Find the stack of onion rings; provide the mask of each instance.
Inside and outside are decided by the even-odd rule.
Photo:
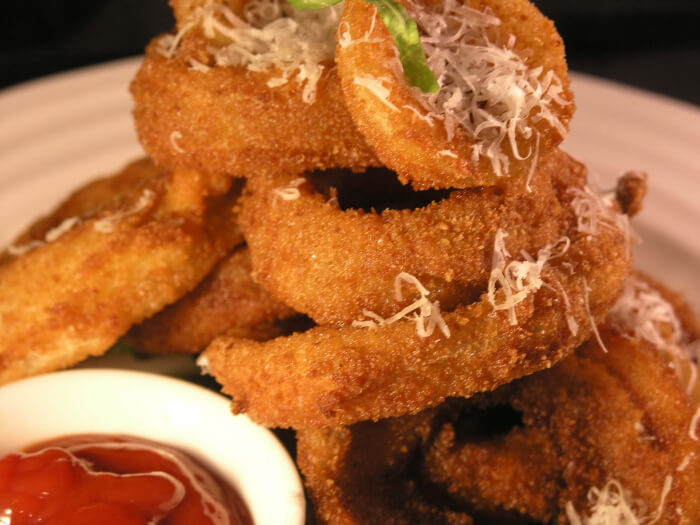
[[[391,224],[392,214],[342,210],[311,195],[304,197],[302,186],[298,199],[274,202],[274,188],[263,186],[244,199],[241,224],[250,246],[255,276],[266,287],[268,277],[317,299],[320,308],[312,309],[292,295],[283,295],[278,287],[270,290],[293,307],[323,325],[300,334],[263,343],[226,337],[219,338],[203,353],[209,370],[234,399],[234,411],[246,413],[264,425],[285,427],[334,426],[413,413],[438,404],[450,396],[468,396],[492,389],[514,379],[549,367],[569,354],[591,334],[592,324],[603,319],[615,299],[629,268],[627,241],[622,231],[615,228],[602,229],[595,238],[577,230],[571,189],[582,186],[585,177],[580,164],[557,152],[550,161],[543,162],[532,196],[522,196],[525,210],[534,210],[541,202],[530,206],[526,200],[549,188],[557,198],[544,209],[555,217],[549,230],[545,219],[525,214],[507,219],[508,211],[517,210],[517,203],[502,211],[513,237],[524,243],[518,247],[533,254],[548,242],[552,251],[560,238],[571,244],[542,269],[542,280],[548,283],[516,305],[513,312],[498,311],[486,295],[489,262],[495,258],[493,234],[469,213],[452,215],[458,222],[449,224],[449,215],[431,211],[452,205],[469,207],[469,194],[461,194],[417,210],[396,212],[396,227]],[[370,307],[381,319],[402,308],[404,303],[390,304],[395,274],[408,268],[432,283],[440,283],[429,300],[449,305],[450,311],[443,314],[447,331],[420,338],[410,318],[372,328],[348,326]],[[430,274],[430,257],[411,257],[431,242],[432,232],[451,231],[457,249],[446,257],[446,262],[475,235],[483,251],[476,253],[479,280],[468,282],[469,272],[457,273],[460,261],[454,266],[452,280],[440,273]],[[384,249],[390,253],[378,266],[398,264],[385,273],[371,267],[365,272],[361,261],[382,257]],[[298,275],[264,267],[274,254]],[[257,236],[278,236],[269,253],[259,253],[264,246]],[[345,227],[342,221],[371,224],[378,233],[367,235],[368,228]],[[539,227],[540,241],[528,239],[529,219]],[[486,190],[479,190],[473,201],[485,206]],[[340,283],[323,282],[325,272],[339,276]],[[393,254],[392,246],[400,246],[402,234],[408,247]],[[413,221],[432,222],[433,226],[410,227]],[[370,294],[364,295],[363,281],[370,281]],[[434,253],[444,246],[437,235]],[[305,209],[305,201],[316,202]],[[311,283],[307,292],[303,280]]]
[[[401,69],[397,47],[373,6],[362,0],[348,0],[341,19],[338,6],[313,19],[278,0],[173,0],[177,31],[154,40],[132,85],[138,133],[145,148],[163,166],[196,170],[197,177],[224,187],[231,177],[247,177],[245,192],[229,215],[238,215],[244,240],[234,233],[215,270],[193,293],[130,331],[129,341],[151,352],[195,352],[207,345],[200,362],[233,398],[233,409],[265,425],[298,429],[300,465],[322,520],[333,523],[393,522],[562,521],[597,512],[615,498],[652,522],[663,515],[698,521],[699,451],[689,420],[698,417],[691,387],[693,364],[666,351],[656,343],[680,344],[673,322],[653,321],[671,334],[650,340],[625,332],[624,321],[634,317],[623,306],[631,260],[627,216],[639,211],[646,188],[646,177],[627,174],[609,200],[588,189],[585,167],[558,149],[574,111],[562,42],[551,23],[527,0],[400,0],[417,23],[429,64],[442,88],[437,96],[418,92]],[[298,311],[318,325],[294,334],[282,323]],[[691,313],[682,319],[687,335],[696,321]],[[338,22],[335,67],[332,34]],[[294,56],[297,36],[303,49]]]
[[[487,518],[492,522],[568,522],[596,512],[629,512],[650,522],[656,517],[664,523],[696,523],[700,518],[700,503],[696,497],[700,482],[700,444],[689,432],[697,408],[659,351],[643,342],[616,335],[616,329],[609,327],[601,332],[608,354],[593,340],[553,368],[516,381],[493,392],[466,400],[455,399],[417,415],[333,429],[305,429],[298,432],[298,460],[321,521],[329,523],[401,522],[406,523],[469,523]]]

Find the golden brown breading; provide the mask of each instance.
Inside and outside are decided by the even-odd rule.
[[[411,182],[417,189],[481,186],[495,184],[499,179],[488,156],[483,153],[477,161],[472,160],[473,148],[482,140],[455,123],[454,137],[449,138],[443,119],[434,117],[431,122],[423,102],[418,100],[417,89],[410,86],[399,63],[397,50],[388,30],[375,14],[375,7],[363,0],[347,0],[339,30],[337,56],[338,69],[345,101],[355,124],[386,166],[396,171],[403,183]],[[563,42],[552,24],[527,0],[468,0],[465,5],[480,10],[485,10],[499,18],[498,33],[490,38],[496,47],[505,47],[510,35],[515,35],[514,52],[524,58],[529,69],[543,67],[544,73],[552,71],[562,83],[560,98],[567,104],[551,103],[552,111],[566,129],[574,111],[567,72]],[[535,150],[542,156],[558,145],[564,138],[550,121],[538,118],[539,110],[532,110],[525,118],[533,132],[517,134],[517,154],[506,137],[503,141],[503,151],[509,160],[504,168],[504,176],[525,179],[536,157]],[[474,105],[483,108],[490,98],[498,98],[498,88],[486,86],[485,92],[475,95]],[[376,82],[381,81],[388,94],[386,101],[366,87],[367,81]],[[445,5],[434,1],[404,2],[411,14],[414,10],[411,5],[431,7]],[[452,21],[441,26],[446,35],[456,26]],[[461,68],[469,68],[466,50],[460,61]],[[465,88],[460,98],[470,96],[470,90]],[[512,107],[508,116],[517,113],[517,107]],[[481,135],[488,135],[490,131],[487,125]]]
[[[542,266],[542,279],[547,285],[528,295],[515,307],[516,325],[506,310],[497,311],[486,293],[456,306],[454,310],[441,314],[451,336],[437,330],[429,337],[420,337],[411,318],[370,328],[342,325],[319,326],[303,333],[262,343],[226,337],[218,338],[204,353],[212,373],[234,399],[234,411],[247,412],[254,421],[270,426],[295,427],[345,425],[360,421],[415,413],[440,403],[448,396],[468,397],[478,392],[491,390],[514,379],[551,366],[566,356],[590,336],[592,320],[601,321],[614,301],[629,270],[628,245],[624,233],[616,228],[603,228],[594,236],[578,230],[573,206],[567,205],[570,213],[559,234],[571,241],[568,250]],[[564,203],[573,198],[563,181],[582,183],[581,178],[563,171],[560,195]],[[361,241],[350,238],[351,231],[339,231],[333,243],[358,247]],[[301,228],[298,239],[279,238],[271,248],[282,250],[285,242],[303,242],[305,230]],[[376,279],[375,271],[356,274],[356,290],[362,290],[362,281]],[[491,249],[481,264],[490,270]],[[338,291],[318,287],[317,296]],[[300,283],[310,272],[308,265],[296,281]],[[280,202],[276,206],[285,206],[296,201]],[[285,253],[281,260],[290,262]],[[325,254],[317,252],[322,261]]]
[[[297,462],[304,476],[307,489],[314,504],[317,517],[321,523],[350,525],[362,523],[413,524],[473,524],[471,518],[460,509],[451,507],[446,493],[438,491],[420,479],[420,452],[427,446],[440,423],[451,412],[449,407],[441,407],[413,416],[358,423],[349,428],[307,429],[297,431]]]
[[[240,184],[230,193],[225,193],[231,182],[229,178],[212,178],[188,171],[164,171],[145,160],[129,165],[115,178],[95,183],[71,197],[50,217],[44,219],[21,240],[34,239],[39,246],[25,245],[27,253],[8,258],[0,268],[0,281],[3,291],[0,301],[0,317],[3,336],[0,342],[0,383],[73,365],[86,357],[103,353],[134,324],[152,315],[191,290],[241,238],[235,222],[233,204],[240,191]],[[66,214],[79,213],[67,222],[63,220]],[[59,221],[59,229],[50,229]],[[115,188],[117,196],[109,199]]]
[[[523,411],[525,424],[544,428],[555,444],[562,461],[562,479],[566,489],[561,493],[560,504],[562,509],[570,500],[579,514],[587,514],[588,492],[593,486],[602,489],[610,479],[616,480],[635,497],[644,501],[649,515],[663,502],[663,518],[656,523],[697,523],[700,519],[700,502],[697,498],[700,483],[700,442],[690,439],[690,425],[697,406],[685,391],[676,374],[667,365],[661,352],[645,343],[603,332],[602,336],[609,352],[603,352],[595,341],[591,341],[572,358],[567,360],[547,374],[538,374],[524,379],[513,402],[513,407]],[[664,501],[662,494],[667,477],[671,478],[670,491]],[[682,516],[677,514],[677,509],[682,509]],[[691,460],[684,469],[683,462]]]
[[[468,414],[461,423],[466,429],[459,428],[459,422],[449,422],[437,431],[433,441],[426,447],[424,472],[429,481],[440,485],[455,499],[460,500],[473,509],[475,513],[498,513],[503,511],[521,514],[526,513],[531,520],[548,524],[553,516],[552,509],[556,507],[560,490],[557,473],[559,466],[557,452],[548,438],[540,429],[514,427],[506,434],[501,435],[490,429],[479,429],[478,418]],[[489,422],[498,426],[499,421]]]
[[[268,72],[250,72],[243,66],[213,66],[206,73],[190,69],[188,56],[206,64],[210,59],[205,52],[208,43],[198,29],[185,35],[178,54],[169,59],[158,52],[158,38],[147,47],[143,65],[132,82],[131,91],[135,101],[134,118],[141,143],[152,157],[164,165],[198,170],[204,173],[221,173],[242,177],[250,177],[271,172],[299,171],[340,166],[360,168],[379,164],[373,151],[356,130],[343,101],[336,69],[329,61],[318,82],[316,101],[310,105],[302,101],[303,87],[297,81],[270,88],[267,81],[280,75],[274,69]]]
[[[22,233],[14,241],[13,246],[22,246],[33,241],[43,241],[47,233],[51,230],[58,227],[63,221],[75,217],[87,218],[95,216],[105,209],[117,206],[133,197],[134,189],[142,186],[154,177],[156,170],[152,160],[145,158],[131,163],[120,172],[114,175],[99,178],[91,181],[74,191],[54,209],[44,216],[36,220]],[[220,183],[224,189],[230,182],[221,179]]]
[[[507,249],[515,255],[525,250],[534,256],[538,249],[557,242],[571,227],[572,214],[566,187],[584,185],[585,167],[563,152],[555,152],[542,162],[528,192],[523,185],[452,191],[448,198],[413,209],[387,209],[383,210],[343,209],[339,206],[347,195],[375,195],[383,181],[375,170],[364,175],[351,173],[339,181],[336,198],[330,198],[316,188],[316,181],[323,182],[334,175],[324,172],[317,177],[306,175],[306,182],[298,187],[299,198],[284,201],[278,193],[297,177],[290,175],[249,181],[240,216],[240,224],[251,251],[254,278],[275,296],[298,311],[308,315],[320,324],[343,324],[361,318],[365,309],[387,318],[416,299],[409,286],[404,302],[395,301],[394,282],[401,271],[413,275],[431,292],[430,301],[439,300],[442,309],[451,309],[466,300],[472,301],[481,294],[489,277],[495,236],[499,228],[507,233]],[[405,198],[409,205],[419,194],[404,187]],[[391,186],[385,191],[393,197],[399,192]],[[382,177],[393,177],[394,184],[402,188],[390,172]],[[563,189],[557,186],[557,180],[565,181]],[[427,191],[428,199],[437,193]],[[366,206],[377,206],[375,199]],[[446,196],[439,192],[435,198]]]
[[[242,244],[217,265],[195,290],[146,321],[132,328],[127,337],[129,343],[138,350],[150,353],[198,353],[216,337],[225,333],[255,340],[266,340],[283,334],[284,326],[277,322],[293,316],[297,313],[276,299],[252,281],[249,250]]]
[[[637,516],[651,522],[658,512],[658,523],[695,524],[700,518],[700,443],[688,434],[697,405],[688,397],[674,372],[668,368],[661,352],[644,343],[616,336],[612,331],[602,330],[607,355],[592,341],[550,370],[539,372],[471,400],[450,400],[442,405],[413,416],[356,424],[348,428],[298,430],[298,461],[321,523],[468,523],[486,518],[493,523],[555,522],[570,523],[569,517],[591,515],[589,491],[596,486],[602,493],[607,482],[618,482],[624,491],[622,497]]]

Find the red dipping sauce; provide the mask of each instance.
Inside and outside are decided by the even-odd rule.
[[[91,434],[60,438],[31,447],[24,452],[14,453],[0,459],[0,525],[44,524],[49,525],[152,525],[252,525],[252,518],[240,496],[232,487],[186,453],[159,443],[132,437]]]

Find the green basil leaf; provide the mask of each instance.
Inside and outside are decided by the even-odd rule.
[[[376,7],[382,21],[390,32],[397,46],[404,72],[410,83],[425,92],[436,93],[439,89],[439,85],[435,76],[429,68],[416,23],[402,5],[394,0],[365,0]]]
[[[300,10],[315,10],[324,8],[332,6],[338,4],[343,0],[289,0],[292,5],[296,8]]]

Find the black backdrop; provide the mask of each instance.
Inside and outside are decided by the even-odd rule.
[[[554,20],[565,41],[571,69],[597,75],[700,104],[700,0],[535,0],[545,14]],[[55,72],[141,53],[147,42],[155,35],[173,26],[172,14],[165,0],[40,0],[33,2],[7,0],[0,11],[0,88]]]

